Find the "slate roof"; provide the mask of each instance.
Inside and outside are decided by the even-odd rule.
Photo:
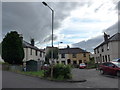
[[[43,51],[41,50],[35,46],[33,46],[29,43],[23,40],[23,47],[26,48],[31,48],[39,51]]]
[[[120,33],[117,33],[115,34],[108,39],[108,41],[105,41],[95,48],[94,50],[100,47],[100,46],[104,46],[103,45],[113,41],[120,41]]]
[[[80,48],[65,48],[63,49],[59,49],[59,53],[62,54],[73,54],[82,53],[86,53],[84,52],[89,53],[87,51]]]

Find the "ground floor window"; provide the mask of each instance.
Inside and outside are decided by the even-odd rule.
[[[105,62],[104,59],[104,55],[103,58],[103,62]]]
[[[105,55],[105,59],[107,63],[107,55]]]
[[[57,65],[59,62],[60,61],[57,61]]]
[[[62,61],[62,64],[65,64],[65,61]]]
[[[108,55],[108,59],[110,62],[110,55]]]
[[[73,61],[73,64],[77,64],[77,61]]]

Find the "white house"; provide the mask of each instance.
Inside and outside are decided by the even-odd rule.
[[[38,48],[33,44],[35,44],[34,39],[31,39],[31,43],[29,43],[23,40],[23,38],[20,34],[20,38],[22,39],[24,51],[25,56],[24,57],[23,62],[26,63],[24,62],[32,60],[39,61],[42,65],[45,61],[45,54],[44,50]]]
[[[120,58],[120,33],[117,33],[110,37],[110,36],[105,33],[104,34],[104,42],[103,42],[98,46],[94,49],[94,54],[95,62],[97,63],[101,63],[110,61],[117,58]]]

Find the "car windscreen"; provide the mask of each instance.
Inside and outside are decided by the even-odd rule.
[[[120,68],[120,62],[118,63],[119,62],[114,62],[115,65]]]
[[[80,64],[80,66],[85,66],[85,64]]]
[[[111,61],[116,62],[120,62],[120,58],[118,59],[114,59]]]

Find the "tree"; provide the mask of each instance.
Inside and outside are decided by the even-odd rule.
[[[22,40],[19,35],[16,31],[10,31],[12,32],[8,33],[7,34],[3,40],[2,43],[2,58],[4,61],[9,63],[10,64],[22,64],[23,62],[22,61],[24,57],[24,52],[22,42]]]
[[[51,48],[47,48],[47,52],[45,58],[46,58],[46,62],[48,62],[50,58],[51,59],[58,59],[58,48],[56,47],[49,47]],[[53,62],[51,62],[51,79],[53,76]],[[53,53],[54,54],[52,54],[52,53]],[[52,56],[53,55],[53,58]]]
[[[58,59],[58,48],[56,47],[52,47],[54,48],[49,48],[47,51],[46,56],[46,60],[51,59],[52,53],[53,51],[53,59]]]

